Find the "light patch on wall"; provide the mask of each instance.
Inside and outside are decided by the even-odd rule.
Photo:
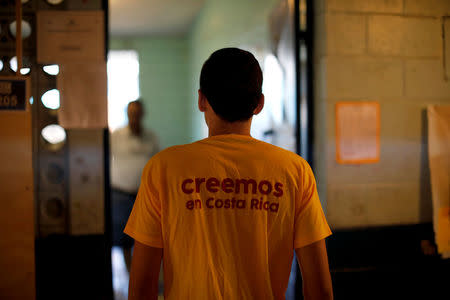
[[[272,55],[268,55],[264,61],[264,71],[263,92],[265,96],[266,101],[267,109],[270,113],[273,120],[275,124],[281,124],[283,120],[282,103],[283,95],[283,88],[284,78],[283,71],[277,59]]]
[[[107,71],[108,83],[108,124],[111,131],[124,126],[127,124],[126,110],[128,103],[139,98],[140,94],[139,89],[139,64],[138,53],[133,50],[113,50],[108,53]]]
[[[264,59],[263,70],[263,82],[262,91],[265,97],[265,101],[264,108],[261,113],[254,117],[252,127],[252,136],[258,139],[266,140],[264,133],[276,126],[281,125],[283,121],[283,109],[282,104],[283,94],[283,82],[284,82],[282,69],[276,57],[269,53]]]

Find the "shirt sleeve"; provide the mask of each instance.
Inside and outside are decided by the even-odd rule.
[[[161,220],[161,202],[158,190],[158,184],[159,176],[156,176],[157,171],[151,159],[144,169],[142,176],[141,181],[136,200],[126,226],[124,232],[125,233],[137,241],[148,246],[159,248],[163,248],[163,244]]]
[[[321,240],[331,235],[331,231],[326,220],[319,198],[317,190],[316,183],[312,170],[305,160],[303,171],[302,182],[300,185],[301,189],[296,199],[295,209],[294,230],[294,249],[300,248]]]

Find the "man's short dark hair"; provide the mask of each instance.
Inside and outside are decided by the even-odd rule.
[[[133,101],[130,101],[127,106],[128,107],[132,105],[140,105],[142,109],[143,105],[143,103],[141,99],[142,98],[139,98]]]
[[[200,89],[207,99],[216,114],[224,120],[229,122],[244,121],[251,118],[262,94],[262,84],[263,78],[261,69],[257,60],[250,52],[235,48],[225,48],[216,51],[207,59],[202,68],[200,78]]]

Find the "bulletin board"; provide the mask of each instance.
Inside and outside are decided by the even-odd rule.
[[[336,103],[335,112],[336,144],[336,159],[339,164],[358,164],[375,163],[379,161],[380,157],[380,107],[378,102],[372,101],[356,101],[354,102],[340,102]]]

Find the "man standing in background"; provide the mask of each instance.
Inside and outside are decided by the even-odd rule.
[[[131,251],[133,244],[133,239],[122,233],[131,212],[138,189],[143,168],[149,159],[160,150],[158,139],[156,135],[151,131],[142,127],[142,120],[144,113],[143,105],[140,99],[129,103],[127,108],[128,122],[128,126],[115,130],[111,135],[111,150],[112,154],[111,175],[111,179],[112,191],[111,195],[112,205],[112,218],[113,246],[118,246],[122,248],[125,262],[128,271],[130,270],[131,260]]]

